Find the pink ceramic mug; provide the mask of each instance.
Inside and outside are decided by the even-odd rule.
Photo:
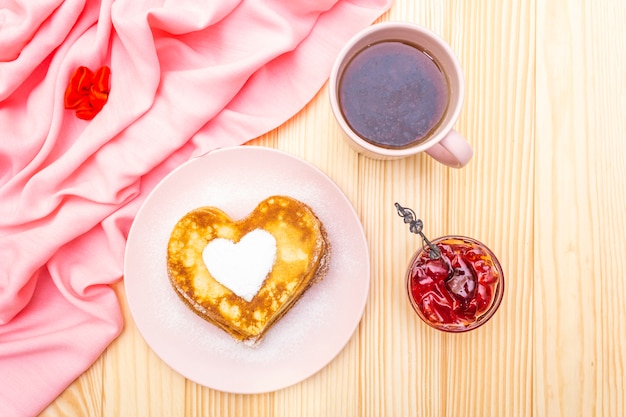
[[[458,168],[465,166],[474,154],[466,139],[453,129],[461,110],[464,97],[464,80],[460,64],[449,46],[433,32],[414,24],[406,23],[379,23],[371,26],[357,34],[341,50],[332,69],[329,82],[330,101],[333,113],[348,142],[357,152],[376,159],[394,159],[425,152],[438,161],[448,166]],[[430,61],[430,65],[438,69],[443,85],[440,89],[435,82],[425,90],[415,86],[423,84],[418,67],[405,70],[419,60]],[[367,132],[368,126],[377,132],[384,131],[390,142],[385,143],[385,137],[379,140]],[[421,106],[430,119],[434,118],[431,125],[424,124],[422,113],[410,110]],[[407,120],[407,128],[400,129],[397,119],[401,112]],[[400,136],[409,137],[406,143],[391,143]],[[395,79],[404,80],[401,85],[388,85]],[[419,134],[410,129],[414,125],[425,131]],[[431,99],[441,99],[444,105],[426,101]],[[373,73],[374,68],[384,69],[385,74]],[[406,55],[405,61],[396,61],[396,56]],[[436,106],[442,107],[438,114],[432,115]],[[410,83],[405,82],[416,77],[419,81]],[[391,51],[388,47],[401,48],[397,52]],[[395,107],[399,99],[402,107]],[[380,124],[375,120],[380,115]],[[364,126],[362,131],[359,122]]]

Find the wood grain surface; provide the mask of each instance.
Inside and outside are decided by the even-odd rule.
[[[626,287],[624,257],[626,225],[626,74],[626,3],[608,0],[497,0],[400,0],[379,20],[418,22],[443,36],[457,53],[466,77],[466,102],[456,129],[469,139],[476,155],[464,169],[448,169],[424,155],[396,161],[376,161],[355,154],[343,141],[331,113],[326,85],[300,113],[278,128],[251,143],[277,148],[308,160],[330,176],[346,194],[360,216],[370,247],[371,291],[362,321],[348,345],[329,365],[305,381],[277,392],[255,395],[227,394],[197,385],[173,371],[154,354],[141,337],[130,316],[122,284],[116,287],[126,320],[125,330],[97,361],[40,415],[45,416],[368,416],[525,416],[550,417],[593,416],[620,417],[626,415]],[[426,235],[433,237],[449,234],[469,235],[484,242],[499,256],[506,274],[506,290],[501,308],[488,324],[467,334],[447,334],[428,328],[412,312],[406,298],[404,276],[409,258],[422,243],[401,221],[392,205],[396,201],[413,208],[424,222]]]

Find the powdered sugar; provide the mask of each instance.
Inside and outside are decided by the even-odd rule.
[[[203,260],[209,271],[216,280],[236,294],[249,302],[257,294],[270,271],[276,259],[276,239],[268,232],[262,229],[256,229],[245,235],[238,243],[222,238],[211,240],[203,251]]]

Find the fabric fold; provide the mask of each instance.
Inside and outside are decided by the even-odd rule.
[[[299,111],[320,89],[328,77],[335,56],[350,36],[368,25],[391,6],[392,0],[293,0],[226,0],[207,4],[198,0],[81,0],[33,2],[15,0],[8,9],[0,9],[0,145],[0,415],[35,416],[98,358],[123,327],[117,296],[110,285],[122,279],[125,241],[133,218],[146,196],[163,177],[188,159],[219,147],[242,144],[275,128]],[[81,65],[93,72],[106,65],[110,70],[110,89],[106,102],[91,120],[82,120],[64,106],[64,97],[72,75]]]

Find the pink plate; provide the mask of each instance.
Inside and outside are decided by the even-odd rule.
[[[134,220],[127,243],[125,263],[125,287],[131,313],[143,337],[158,356],[181,375],[204,386],[231,393],[258,393],[274,391],[302,381],[326,366],[346,345],[359,323],[368,297],[370,268],[367,242],[357,214],[341,190],[322,172],[307,162],[280,151],[264,147],[242,146],[217,150],[187,162],[167,176],[150,194]],[[169,283],[166,270],[166,248],[170,233],[177,221],[191,209],[207,205],[220,207],[235,219],[245,217],[260,201],[271,195],[288,195],[309,205],[325,225],[332,248],[329,272],[325,278],[310,288],[296,305],[268,333],[258,346],[250,347],[235,341],[223,331],[198,317],[180,300]]]

